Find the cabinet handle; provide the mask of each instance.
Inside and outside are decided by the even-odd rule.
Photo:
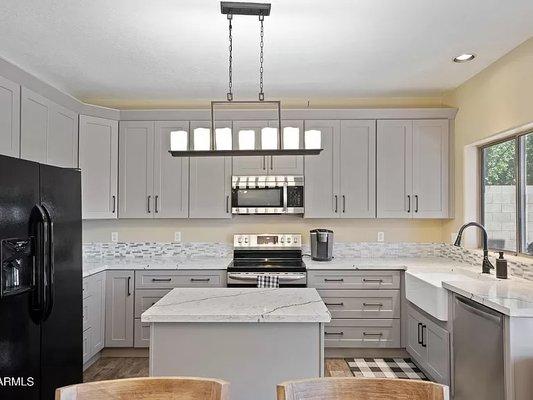
[[[418,213],[419,206],[418,195],[415,195],[415,213]]]
[[[151,196],[149,196],[151,195],[147,196],[147,212],[150,213],[151,213],[150,205],[151,201]]]
[[[367,303],[363,302],[363,306],[368,307],[372,306],[379,307],[383,307],[383,303]]]
[[[229,195],[227,195],[226,198],[226,213],[229,213]]]
[[[411,211],[411,196],[409,195],[407,195],[408,201],[408,208],[407,212],[410,213]]]
[[[270,156],[270,169],[273,170],[273,156]]]
[[[345,206],[346,204],[345,199],[345,195],[342,195],[343,207],[343,208],[342,212],[345,213]]]
[[[193,282],[209,282],[210,280],[210,278],[190,278],[190,281]]]
[[[171,278],[152,278],[152,282],[170,282],[171,280]]]
[[[423,324],[419,323],[417,325],[417,340],[418,344],[422,344],[421,335],[421,329],[422,325]]]
[[[155,206],[154,204],[155,209],[155,213],[158,213],[158,200],[159,196],[157,194],[155,197]]]
[[[116,211],[116,197],[114,194],[112,197],[112,213],[114,214]]]
[[[376,331],[376,333],[370,332],[363,332],[363,336],[379,336],[379,337],[383,336],[383,333],[381,332],[377,333]]]
[[[338,211],[338,196],[336,195],[334,195],[334,204],[335,202],[334,212],[337,213]]]
[[[337,335],[341,336],[344,335],[344,332],[342,331],[338,332],[324,332],[325,335]]]
[[[422,325],[421,344],[423,348],[427,347],[427,343],[425,341],[425,337],[424,332],[427,328],[427,326],[426,325]]]
[[[324,282],[343,282],[344,280],[343,278],[337,279],[332,279],[324,278]]]
[[[344,303],[342,302],[338,303],[325,303],[326,306],[344,306]]]
[[[362,281],[366,283],[383,283],[383,279],[377,279],[363,278]]]
[[[132,277],[128,276],[127,283],[127,296],[131,296],[131,292],[130,288],[131,278]]]
[[[262,170],[265,170],[266,169],[266,165],[265,158],[267,157],[263,156],[262,159]]]

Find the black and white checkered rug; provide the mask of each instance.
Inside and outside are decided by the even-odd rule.
[[[410,358],[358,358],[356,359],[345,359],[355,377],[377,378],[406,379],[429,380],[421,370],[414,364]]]

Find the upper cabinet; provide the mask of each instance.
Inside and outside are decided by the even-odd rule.
[[[377,141],[377,214],[378,218],[448,218],[449,210],[449,120],[387,120],[378,122]]]
[[[79,123],[80,134],[79,145],[80,149],[79,156],[79,163],[82,179],[82,218],[87,219],[110,219],[117,218],[118,200],[118,122],[105,119],[81,115]]]
[[[317,156],[306,156],[305,163],[305,218],[375,218],[375,157],[376,139],[375,120],[347,120],[345,121],[305,121],[305,135],[320,131],[322,152]]]
[[[231,218],[231,191],[232,157],[190,157],[190,164],[189,189],[189,218]],[[192,134],[193,148],[201,149],[202,148],[198,142],[206,135],[210,135],[211,123],[207,122],[192,121],[190,127]],[[227,132],[228,128],[231,130],[232,125],[231,121],[216,121],[216,133]]]
[[[303,156],[240,156],[233,158],[233,175],[240,175],[257,176],[264,175],[302,175],[304,170],[303,163]],[[276,149],[278,146],[278,130],[277,121],[233,121],[233,148],[240,149]],[[284,120],[282,123],[282,148],[294,148],[303,147],[303,121],[299,120]]]
[[[78,115],[73,112],[62,107],[26,88],[22,87],[21,96],[21,117],[20,154],[21,158],[42,163],[63,167],[78,167]]]
[[[0,154],[15,157],[20,157],[20,86],[0,76]]]
[[[120,123],[119,142],[119,192],[120,196],[119,207],[119,218],[186,218],[188,214],[188,179],[189,159],[185,157],[172,157],[169,152],[172,138],[182,135],[188,136],[189,128],[189,121],[161,121],[156,123],[152,121],[126,121]]]

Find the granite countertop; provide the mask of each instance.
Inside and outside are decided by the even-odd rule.
[[[141,315],[141,321],[146,323],[169,322],[248,322],[257,323],[280,322],[321,323],[330,322],[331,316],[316,289],[308,288],[292,288],[274,289],[252,288],[182,288],[174,289]]]
[[[381,270],[385,269],[390,270],[406,270],[413,267],[425,267],[429,268],[442,267],[448,267],[452,266],[467,268],[472,268],[473,265],[441,257],[390,257],[384,258],[346,257],[334,258],[330,261],[317,261],[313,260],[308,257],[303,257],[308,270],[334,270],[338,269],[345,270]],[[481,270],[481,266],[478,268]]]

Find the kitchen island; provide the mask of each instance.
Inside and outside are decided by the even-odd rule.
[[[276,395],[276,384],[288,380],[323,376],[324,360],[324,332],[323,325],[331,320],[331,316],[316,289],[306,288],[261,289],[257,288],[186,288],[173,290],[141,315],[142,321],[150,324],[150,338],[149,367],[151,376],[192,376],[220,378],[230,382],[231,398],[237,400],[273,400]]]

